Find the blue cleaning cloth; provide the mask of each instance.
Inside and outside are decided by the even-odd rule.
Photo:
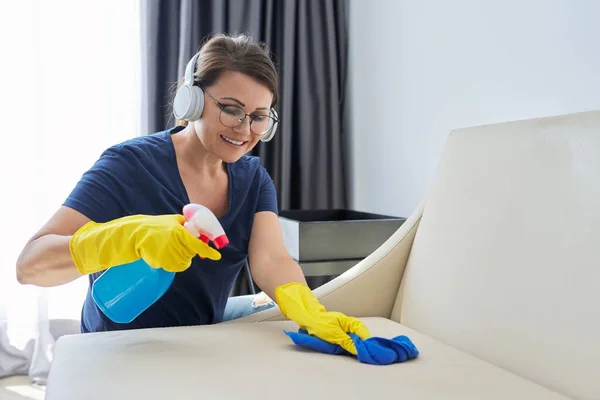
[[[358,362],[376,365],[386,365],[403,362],[417,357],[419,353],[416,347],[408,337],[402,335],[389,339],[378,337],[371,337],[365,340],[360,338],[354,334],[349,334],[353,340],[357,351],[357,356]],[[327,342],[315,336],[309,335],[306,330],[299,329],[298,332],[284,331],[297,346],[328,354],[337,355],[353,355],[338,345]]]

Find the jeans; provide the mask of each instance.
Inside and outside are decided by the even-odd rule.
[[[260,296],[260,295],[251,295],[233,296],[228,299],[223,316],[223,322],[243,317],[262,311],[272,308],[275,304],[270,298],[267,303],[261,304],[254,304],[253,301],[255,297]]]

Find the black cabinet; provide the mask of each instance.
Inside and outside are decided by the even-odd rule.
[[[374,251],[382,244],[405,222],[405,218],[363,212],[347,209],[333,209],[329,210],[284,210],[280,211],[279,219],[286,247],[293,258],[299,263],[307,277],[325,277],[325,281],[342,273],[353,266]],[[311,279],[313,287],[325,283],[323,279]]]

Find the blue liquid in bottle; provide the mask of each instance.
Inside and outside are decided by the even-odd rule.
[[[152,268],[142,259],[133,262],[112,267],[105,271],[92,285],[92,298],[103,313],[115,323],[128,323],[132,321],[163,296],[173,282],[175,273],[166,271],[161,268]]]

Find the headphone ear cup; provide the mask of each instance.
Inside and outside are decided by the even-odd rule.
[[[203,91],[200,87],[183,85],[178,89],[173,102],[173,113],[178,120],[193,121],[198,120],[202,114],[204,106],[204,95]]]
[[[190,121],[195,121],[201,118],[203,112],[204,106],[204,92],[200,87],[196,86],[192,86],[191,89],[192,96],[191,94],[190,108],[187,120]]]
[[[262,138],[261,139],[262,142],[267,142],[271,141],[273,137],[274,137],[278,126],[278,115],[275,109],[271,109],[272,116],[276,119],[273,126],[269,132]]]

